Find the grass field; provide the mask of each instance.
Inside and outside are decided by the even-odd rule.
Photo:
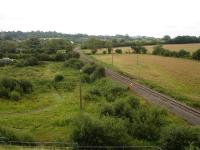
[[[164,48],[174,51],[180,51],[178,50],[183,49],[192,53],[193,52],[197,50],[198,49],[200,49],[200,43],[196,43],[192,44],[167,44],[163,45]],[[147,51],[151,53],[153,51],[153,47],[155,46],[144,46],[149,50]]]
[[[138,78],[144,83],[164,93],[166,93],[174,97],[179,100],[184,102],[189,105],[200,109],[200,63],[196,61],[190,60],[173,58],[156,56],[150,55],[139,55],[139,63],[137,66],[137,55],[133,54],[114,54],[114,66],[120,70],[130,75]],[[107,64],[111,64],[111,55],[94,55],[95,58]]]
[[[17,133],[23,133],[27,134],[31,136],[37,141],[63,141],[68,142],[70,133],[71,133],[71,128],[69,123],[72,118],[80,112],[79,107],[79,72],[72,69],[66,68],[63,67],[63,63],[48,63],[50,64],[45,64],[34,67],[17,68],[12,66],[0,68],[0,78],[4,76],[9,77],[15,78],[26,79],[32,81],[34,88],[34,92],[30,94],[24,96],[21,100],[17,101],[9,101],[5,99],[0,98],[0,127],[5,127]],[[57,91],[53,88],[49,86],[54,78],[55,74],[61,74],[65,76],[65,82],[73,82],[77,85],[74,90],[69,92],[61,89]],[[85,104],[85,111],[92,113],[90,114],[96,113],[96,103]],[[87,86],[82,89],[87,89]],[[92,105],[92,107],[89,106]]]
[[[192,44],[167,44],[163,45],[163,47],[172,51],[178,51],[182,49],[183,49],[190,52],[191,53],[195,52],[196,50],[200,49],[200,43],[196,43]],[[131,47],[116,47],[118,48],[113,48],[113,52],[115,52],[116,49],[122,49],[123,53],[127,53],[132,52],[132,51]],[[153,49],[153,47],[156,45],[152,45],[150,46],[145,46],[147,49],[148,50],[147,53],[152,53]],[[107,49],[105,48],[101,48],[103,49],[98,49],[97,54],[101,54],[104,52],[102,51],[107,51]],[[90,50],[83,50],[87,53],[90,53]]]

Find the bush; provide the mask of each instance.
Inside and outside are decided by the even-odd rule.
[[[121,97],[119,96],[125,95],[126,89],[126,88],[121,87],[117,84],[112,82],[111,80],[105,78],[98,80],[96,80],[96,82],[94,83],[94,87],[91,88],[99,89],[98,90],[101,94],[101,96],[104,96],[106,100],[110,102],[115,101],[115,99]]]
[[[183,49],[181,49],[178,53],[178,57],[185,58],[189,57],[190,56],[190,52],[187,51]]]
[[[97,49],[93,49],[91,50],[92,54],[96,54],[97,53]]]
[[[52,59],[50,55],[43,53],[41,54],[39,54],[38,57],[40,61],[51,61]]]
[[[127,101],[130,106],[135,109],[137,109],[141,106],[140,105],[139,99],[134,96],[131,96],[127,98]]]
[[[81,77],[81,82],[86,83],[90,83],[90,78],[88,74],[82,74]]]
[[[88,116],[84,115],[79,115],[74,122],[74,126],[75,126],[72,133],[72,140],[80,146],[106,146],[110,145],[114,146],[123,145],[129,145],[130,140],[128,134],[127,135],[127,130],[124,125],[122,121],[118,119],[109,118],[101,119],[101,121],[98,119],[94,119]]]
[[[114,116],[114,109],[112,105],[110,104],[106,104],[102,106],[100,110],[100,114],[106,116]]]
[[[0,67],[3,67],[7,65],[11,65],[15,63],[14,62],[13,60],[8,58],[7,59],[3,58],[5,59],[0,59]]]
[[[0,81],[2,86],[10,91],[13,91],[15,89],[16,85],[17,85],[16,80],[9,78],[2,78],[1,81]]]
[[[186,146],[187,147],[191,145],[189,144],[194,144],[194,146],[200,147],[200,129],[195,129],[187,127],[183,127],[171,126],[162,133],[161,141],[162,147],[165,150],[176,150],[176,149],[180,150],[184,150]]]
[[[16,91],[12,91],[10,94],[10,98],[13,100],[15,100],[15,101],[20,99],[21,95],[20,93]]]
[[[158,109],[146,109],[142,108],[144,109],[139,109],[136,111],[135,111],[133,116],[131,122],[128,127],[129,131],[129,134],[136,138],[151,141],[155,141],[159,139],[162,126],[166,123],[165,122],[164,117],[166,116],[166,112],[162,110]]]
[[[101,52],[104,54],[107,54],[107,52],[105,51]]]
[[[81,60],[74,58],[67,60],[64,64],[65,67],[70,67],[76,69],[81,69],[84,65],[84,64]]]
[[[39,64],[39,62],[37,58],[35,57],[31,57],[25,60],[25,64],[23,65],[28,66],[34,66]]]
[[[56,82],[59,82],[63,80],[64,80],[64,76],[60,75],[56,75],[54,78],[55,83]]]
[[[197,50],[197,51],[193,53],[192,58],[196,60],[200,60],[200,49]]]
[[[38,65],[39,63],[38,59],[35,57],[31,57],[29,58],[28,58],[24,60],[19,61],[16,65],[18,67],[32,66]]]
[[[120,49],[116,49],[115,52],[119,54],[122,54],[122,50]]]
[[[110,89],[108,89],[107,93],[105,93],[106,100],[109,102],[111,102],[115,101],[116,98],[122,96],[126,90],[124,88],[116,86],[111,87]]]
[[[82,70],[83,70],[83,72],[89,75],[95,71],[97,66],[94,64],[88,64],[84,66]]]
[[[24,93],[30,93],[33,89],[32,83],[30,81],[23,79],[19,80],[18,82],[20,86],[23,90]]]
[[[91,74],[90,78],[91,82],[95,81],[97,79],[101,79],[99,78],[105,77],[105,68],[101,67],[97,67],[95,71]]]
[[[66,59],[66,55],[62,53],[57,53],[55,56],[54,60],[57,61],[65,61]]]
[[[80,54],[77,52],[71,51],[67,53],[66,57],[67,59],[74,58],[78,58],[76,59],[80,58]]]
[[[32,86],[31,82],[28,81],[23,79],[24,80],[17,80],[10,78],[4,78],[0,80],[0,97],[10,98],[14,100],[19,100],[22,94],[23,95],[24,93],[28,93],[32,91]]]

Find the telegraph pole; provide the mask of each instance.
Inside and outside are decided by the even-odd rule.
[[[112,66],[113,64],[113,48],[112,50]]]
[[[80,70],[80,110],[81,112],[83,108],[82,97],[82,87],[81,74],[82,70]]]

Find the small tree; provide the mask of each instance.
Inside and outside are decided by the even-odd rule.
[[[93,55],[96,54],[97,50],[98,49],[92,49],[91,51]]]
[[[196,60],[200,60],[200,49],[197,50],[197,51],[193,53],[192,58]]]
[[[59,82],[63,80],[64,80],[64,76],[62,75],[56,75],[54,79],[55,82]]]
[[[115,52],[119,54],[122,54],[122,50],[120,49],[116,49]]]

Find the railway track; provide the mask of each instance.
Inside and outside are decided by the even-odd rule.
[[[124,76],[111,70],[106,68],[106,74],[107,76],[128,86],[129,86],[130,89],[133,90],[141,96],[150,101],[151,102],[158,104],[164,107],[166,107],[173,113],[174,113],[187,121],[191,124],[194,125],[200,125],[200,111],[199,111],[180,102],[178,102],[171,98],[167,96],[149,88],[139,84],[138,83],[133,81],[127,77]]]
[[[149,102],[168,109],[171,112],[182,118],[192,125],[200,125],[200,111],[197,110],[182,103],[175,100],[174,99],[167,96],[149,88],[136,82],[125,76],[113,71],[110,69],[106,68],[105,71],[106,71],[106,75],[114,80],[126,85],[132,90],[142,97],[149,101]],[[82,52],[78,50],[80,53],[82,58],[85,60],[89,62],[93,62],[94,61],[90,59]]]

